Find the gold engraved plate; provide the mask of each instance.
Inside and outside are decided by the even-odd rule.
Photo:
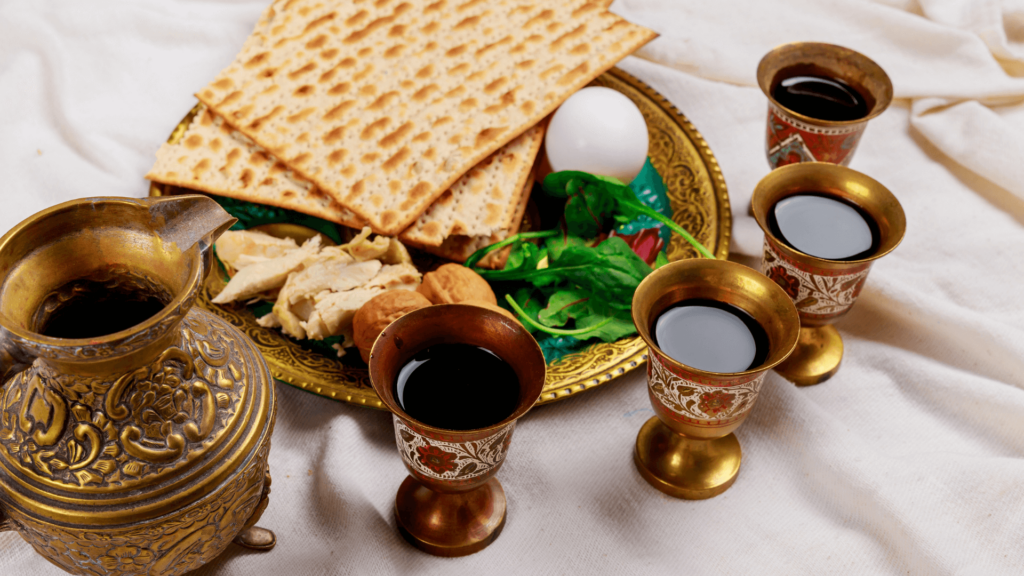
[[[675,222],[686,229],[718,258],[727,258],[731,227],[730,205],[724,178],[710,147],[690,121],[665,98],[638,79],[616,67],[594,80],[590,85],[610,87],[626,95],[639,107],[648,125],[650,141],[648,155],[665,183]],[[260,327],[251,311],[243,307],[217,306],[210,301],[224,285],[223,280],[212,275],[197,302],[242,330],[256,343],[276,379],[325,397],[380,409],[385,408],[372,388],[365,367],[308,350],[277,330]],[[552,402],[601,385],[642,365],[647,359],[647,347],[639,337],[628,337],[609,343],[597,342],[576,353],[567,355],[548,366],[545,386],[537,403]],[[698,254],[681,238],[674,235],[666,251],[670,260],[693,258]],[[194,191],[153,183],[150,189],[150,196],[164,196]],[[193,119],[194,109],[172,133],[168,141],[176,142]]]

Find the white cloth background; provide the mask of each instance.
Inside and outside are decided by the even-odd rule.
[[[840,373],[825,384],[801,390],[770,374],[754,413],[737,433],[745,452],[737,484],[716,499],[694,502],[670,499],[647,485],[632,467],[631,452],[637,430],[651,414],[642,372],[529,414],[517,429],[510,457],[499,475],[510,501],[509,522],[495,545],[464,559],[437,559],[407,547],[394,530],[393,496],[404,475],[388,414],[332,402],[283,385],[271,462],[274,479],[272,502],[261,523],[277,532],[281,544],[264,555],[233,548],[199,574],[723,574],[1021,574],[1024,570],[1024,210],[1024,4],[989,0],[617,0],[613,10],[663,35],[621,66],[651,84],[686,113],[708,140],[722,166],[732,199],[737,259],[757,265],[762,236],[747,211],[751,189],[768,170],[763,148],[766,105],[753,77],[760,57],[778,43],[800,40],[828,41],[857,49],[880,63],[893,79],[897,100],[867,131],[851,165],[886,184],[902,202],[910,224],[902,246],[875,265],[858,305],[838,325],[847,347]],[[266,0],[0,1],[0,231],[53,203],[80,196],[146,194],[143,177],[160,142],[194,102],[192,95],[235,56]],[[1,534],[0,574],[59,574],[15,534]]]

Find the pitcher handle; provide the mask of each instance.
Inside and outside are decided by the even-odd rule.
[[[0,390],[2,390],[4,384],[14,376],[29,367],[34,360],[34,357],[28,354],[12,342],[6,330],[0,328]]]
[[[4,329],[0,328],[0,399],[3,395],[3,388],[7,381],[17,374],[29,367],[34,359],[14,344]],[[17,529],[14,522],[7,516],[2,507],[0,507],[0,533]]]

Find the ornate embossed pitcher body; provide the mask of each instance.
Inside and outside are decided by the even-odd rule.
[[[268,454],[276,409],[273,381],[262,358],[247,338],[221,318],[193,306],[212,262],[212,241],[235,221],[212,200],[201,195],[158,199],[96,198],[67,202],[34,215],[0,238],[0,528],[13,529],[50,561],[75,575],[182,574],[211,560],[245,529],[251,537],[269,494]],[[167,304],[146,320],[118,332],[87,338],[54,338],[40,334],[50,317],[96,286],[110,294],[145,293]],[[266,548],[272,545],[272,533],[261,531]]]

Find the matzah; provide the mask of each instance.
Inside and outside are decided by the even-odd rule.
[[[188,127],[178,138],[163,144],[156,154],[157,161],[146,177],[152,181],[201,191],[213,194],[292,210],[358,229],[363,227],[366,222],[317,189],[312,183],[296,175],[277,159],[236,131],[201,104]]]
[[[381,0],[371,1],[277,0],[232,64],[196,96],[236,127],[367,222],[377,233],[396,236],[464,173],[506,143],[540,121],[570,95],[656,35],[606,11],[605,1],[569,0],[555,3],[502,0]]]
[[[478,250],[507,238],[518,233],[528,204],[533,185],[533,179],[529,178],[524,185],[511,222],[507,229],[500,230],[489,236],[474,236],[454,235],[449,237],[439,246],[419,245],[411,242],[410,245],[426,252],[451,260],[464,263],[468,257]],[[476,265],[486,268],[497,269],[503,268],[510,252],[510,247],[490,253]]]
[[[185,130],[173,137],[158,150],[156,163],[146,177],[153,181],[202,191],[217,195],[290,209],[358,229],[365,225],[363,221],[307,181],[295,175],[274,157],[231,128],[201,103]],[[535,127],[512,141],[465,175],[401,236],[402,240],[421,246],[441,246],[445,238],[453,234],[485,239],[512,224],[525,182],[531,178],[532,165],[543,137],[543,127]]]
[[[525,184],[532,179],[532,167],[543,140],[544,126],[536,126],[510,142],[473,168],[435,201],[400,237],[403,241],[419,245],[441,246],[445,239],[452,235],[486,238],[503,229],[508,229],[512,223]]]

